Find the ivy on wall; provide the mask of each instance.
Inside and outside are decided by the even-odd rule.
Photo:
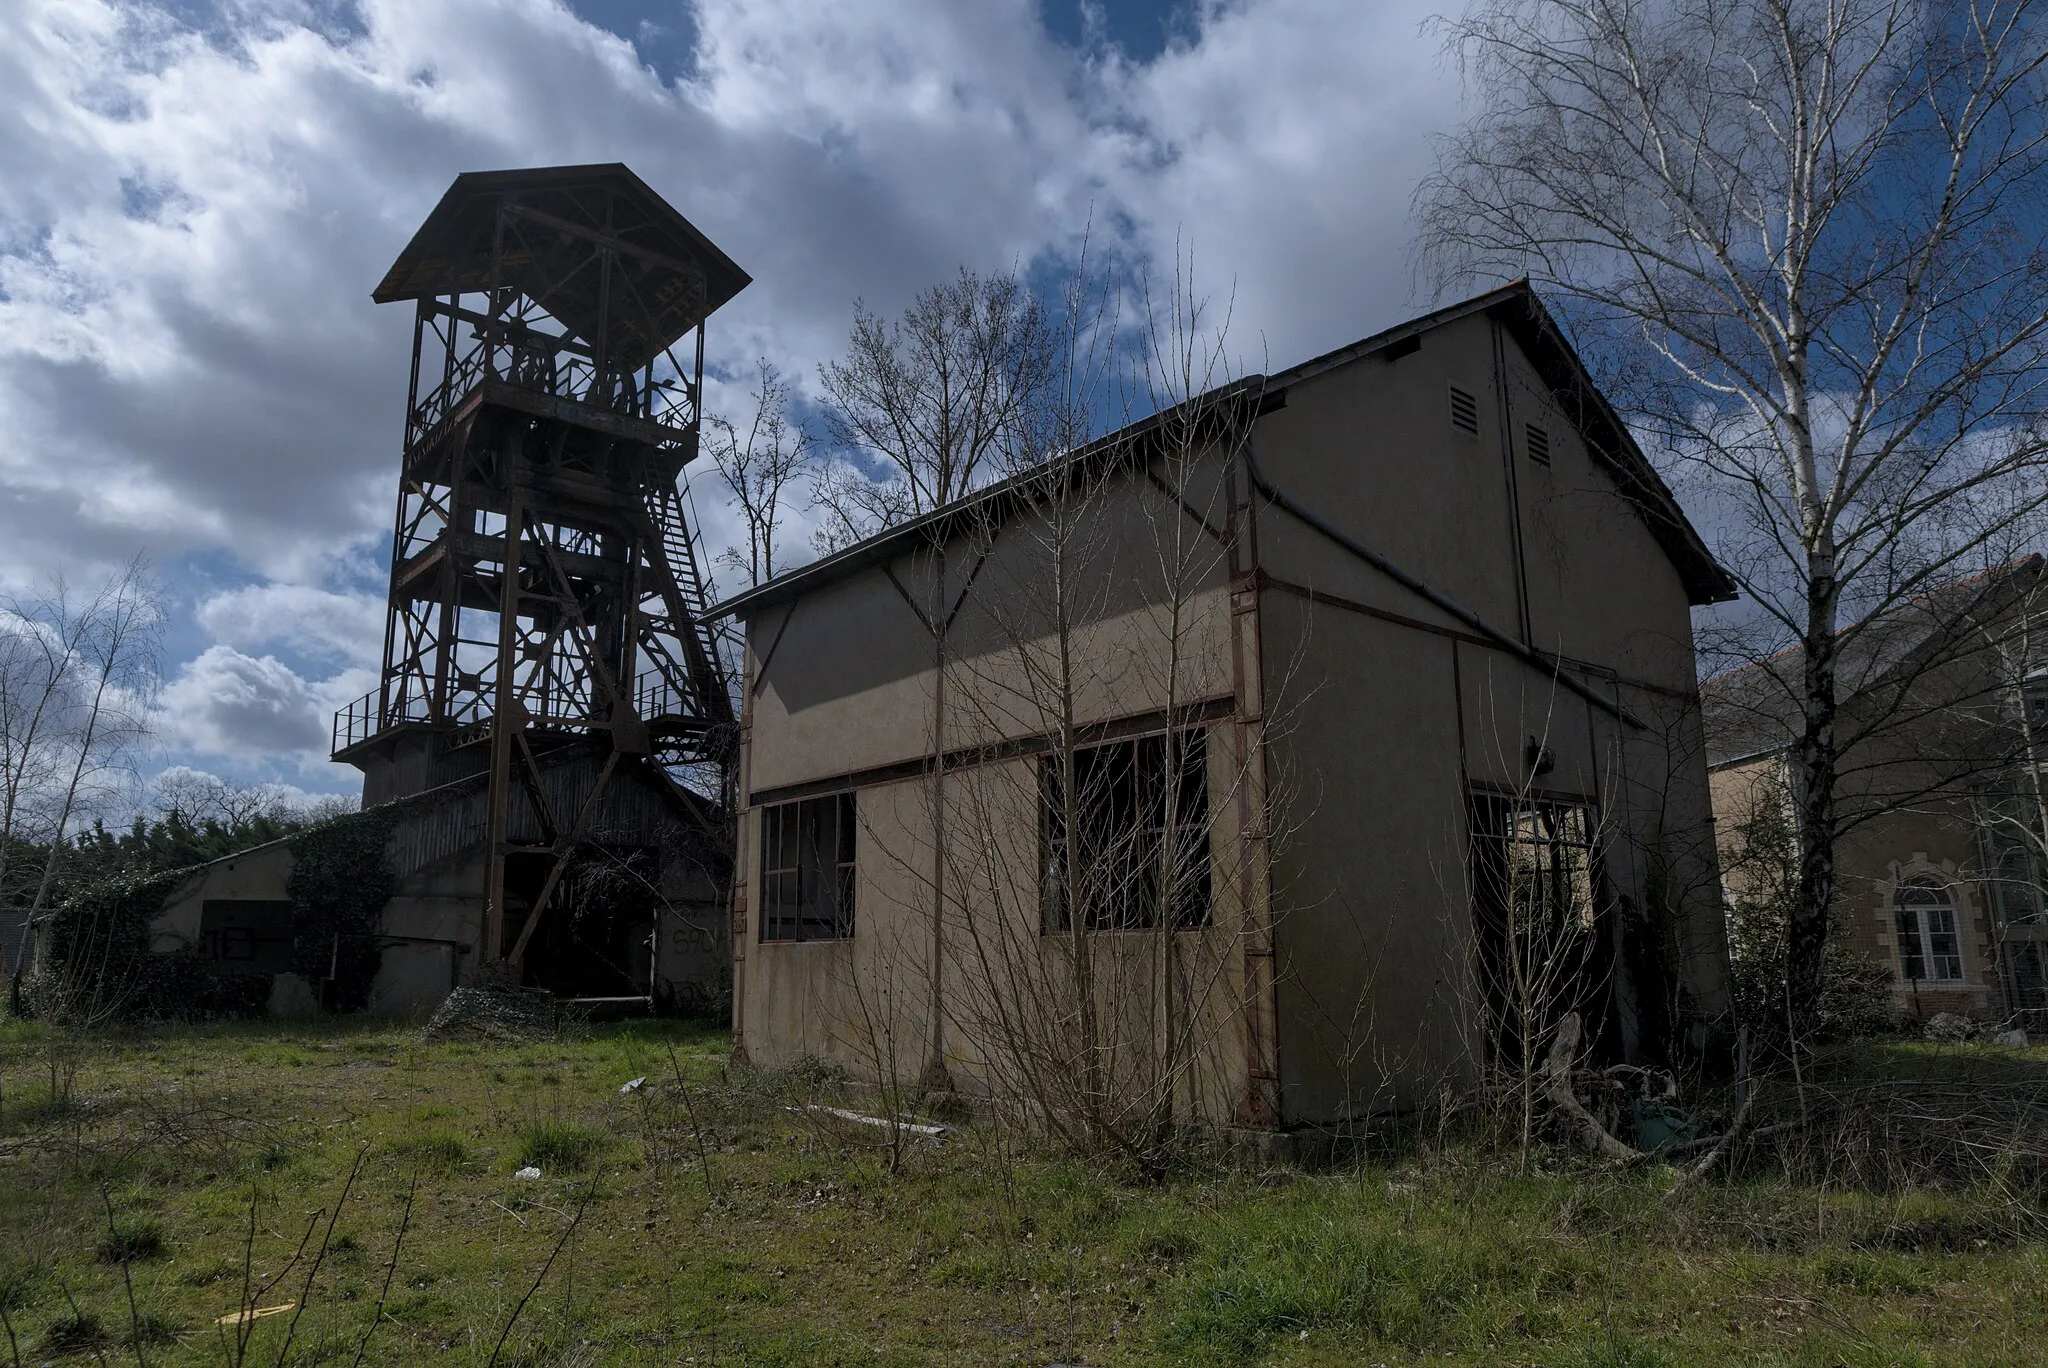
[[[272,975],[223,969],[203,958],[195,945],[168,952],[151,952],[152,927],[168,901],[199,867],[156,872],[119,871],[82,884],[43,921],[43,952],[35,978],[24,985],[24,1005],[41,1016],[84,1025],[113,1020],[184,1019],[261,1014],[270,998]],[[293,864],[285,888],[292,905],[293,970],[311,983],[331,980],[325,1003],[332,1011],[362,1010],[381,961],[379,933],[382,910],[397,886],[384,850],[402,805],[390,804],[311,827],[288,839]]]
[[[386,857],[386,845],[400,805],[388,804],[333,820],[289,838],[293,864],[285,889],[293,905],[293,969],[310,982],[332,981],[326,1006],[335,1011],[359,1011],[366,1005],[371,985],[381,963],[380,925],[383,908],[396,891],[396,878]]]
[[[151,927],[167,900],[192,873],[189,869],[150,873],[120,872],[81,886],[45,919],[44,948],[37,974],[24,985],[24,1004],[40,1016],[71,1025],[89,1026],[122,1019],[179,1019],[248,1015],[261,1010],[271,989],[268,975],[216,973],[190,946],[171,953],[151,953]]]

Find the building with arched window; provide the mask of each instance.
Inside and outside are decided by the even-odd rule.
[[[2048,728],[2048,575],[2040,558],[2030,557],[1941,587],[1875,619],[1853,624],[1841,634],[1835,923],[1838,942],[1888,971],[1892,1010],[1908,1020],[1950,1011],[1986,1020],[2048,1022]],[[1783,877],[1796,850],[1793,803],[1802,657],[1795,648],[1705,682],[1703,694],[1717,837],[1732,904]]]

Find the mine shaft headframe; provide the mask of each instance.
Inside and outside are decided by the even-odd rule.
[[[750,282],[748,276],[627,168],[618,164],[462,174],[455,180],[373,293],[378,302],[417,302],[380,690],[337,719],[335,756],[395,767],[404,738],[424,728],[437,758],[488,745],[486,918],[479,958],[518,964],[576,850],[603,813],[602,796],[620,762],[714,767],[728,784],[733,715],[680,473],[697,453],[705,318]],[[540,859],[547,870],[521,927],[512,920],[509,863]],[[578,801],[552,790],[548,766],[581,755],[603,761]]]
[[[751,282],[747,274],[625,165],[616,163],[460,174],[373,291],[377,303],[483,294],[493,316],[505,316],[520,298],[544,312],[585,345],[597,370],[621,374],[643,368]]]

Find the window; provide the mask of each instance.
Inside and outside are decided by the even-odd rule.
[[[851,792],[766,807],[762,814],[761,899],[760,937],[764,941],[794,942],[852,938],[855,924],[855,795]]]
[[[1043,927],[1049,932],[1069,930],[1077,904],[1085,930],[1156,929],[1164,906],[1177,930],[1207,925],[1212,901],[1205,732],[1197,727],[1076,750],[1070,784],[1060,756],[1048,757],[1042,764],[1041,895]],[[1070,805],[1074,830],[1067,830]]]
[[[1546,429],[1536,424],[1528,424],[1526,428],[1526,449],[1529,459],[1536,463],[1547,466],[1551,461],[1550,439]]]
[[[223,971],[279,973],[290,971],[293,957],[293,905],[289,900],[207,899],[201,905],[200,956]]]
[[[1994,926],[1999,929],[2048,923],[2048,916],[2044,916],[2042,868],[2036,852],[2039,826],[2032,804],[2018,795],[1993,793],[1978,798],[1977,814],[1984,874]]]
[[[1450,415],[1454,428],[1476,436],[1478,432],[1478,408],[1475,396],[1454,385],[1450,387]]]
[[[1947,888],[1924,880],[1899,884],[1895,897],[1898,938],[1902,976],[1910,982],[1957,982],[1964,979],[1956,912]]]
[[[1475,801],[1475,841],[1482,845],[1477,854],[1481,873],[1479,893],[1511,937],[1538,939],[1547,947],[1559,939],[1592,932],[1595,920],[1593,885],[1595,817],[1589,805],[1488,796]]]
[[[1476,968],[1485,1011],[1487,1040],[1499,1059],[1518,1058],[1524,1041],[1538,1038],[1566,1012],[1579,1011],[1598,1041],[1613,1020],[1603,995],[1613,975],[1612,937],[1604,935],[1597,858],[1598,814],[1590,804],[1477,791],[1470,798],[1471,866]]]

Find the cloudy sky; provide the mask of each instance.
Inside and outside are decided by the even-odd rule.
[[[712,321],[708,360],[715,380],[769,357],[805,386],[843,341],[856,297],[886,314],[955,268],[1057,270],[1087,229],[1131,263],[1192,251],[1203,288],[1236,299],[1231,339],[1250,369],[1278,368],[1388,325],[1421,305],[1407,259],[1407,206],[1433,131],[1456,119],[1457,86],[1419,26],[1438,0],[858,0],[160,0],[5,0],[0,23],[0,587],[27,586],[60,566],[76,579],[147,552],[173,595],[157,765],[185,764],[244,782],[279,780],[311,792],[353,792],[356,772],[326,762],[330,713],[374,683],[411,311],[371,305],[369,290],[452,177],[463,170],[624,160],[751,272],[755,283]],[[714,544],[730,519],[707,502]]]

